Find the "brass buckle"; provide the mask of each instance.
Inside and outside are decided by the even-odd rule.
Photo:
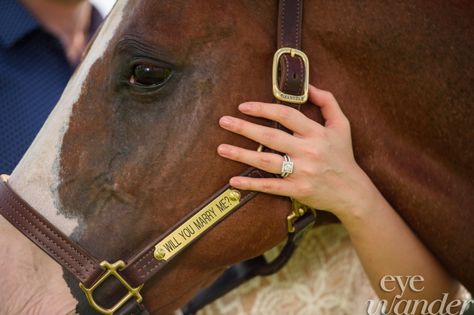
[[[296,230],[295,225],[294,225],[296,221],[307,213],[311,211],[315,216],[316,214],[316,210],[307,206],[292,198],[292,213],[289,215],[287,217],[288,232],[293,234]]]
[[[81,282],[79,285],[84,292],[91,307],[100,313],[107,315],[112,315],[119,309],[129,300],[134,297],[139,304],[143,299],[139,292],[143,286],[143,284],[136,288],[132,288],[127,282],[117,271],[123,269],[125,265],[124,261],[120,260],[112,264],[106,261],[101,262],[100,265],[104,270],[108,270],[89,288],[86,288]],[[97,304],[93,296],[94,291],[110,276],[113,276],[122,283],[129,293],[124,297],[111,308],[105,308]]]
[[[272,80],[273,90],[273,94],[275,98],[281,101],[297,104],[302,104],[306,102],[308,98],[309,80],[309,62],[308,58],[305,53],[295,48],[283,47],[276,51],[274,55],[273,62]],[[304,93],[301,95],[294,95],[285,93],[280,90],[278,84],[278,76],[279,60],[283,54],[289,54],[293,57],[298,55],[303,61],[305,68]]]

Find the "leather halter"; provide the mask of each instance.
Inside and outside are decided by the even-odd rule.
[[[103,314],[118,314],[122,315],[139,314],[148,314],[142,302],[140,291],[144,284],[184,250],[217,224],[253,198],[258,193],[251,191],[239,191],[227,185],[220,189],[205,202],[193,210],[189,214],[127,261],[120,260],[114,263],[100,261],[77,243],[70,239],[28,204],[9,187],[6,176],[2,176],[0,183],[0,214],[64,268],[77,278],[92,308]],[[278,43],[279,49],[275,55],[273,72],[274,78],[274,95],[280,103],[300,109],[301,104],[306,101],[308,88],[308,64],[306,56],[301,52],[302,0],[280,0],[278,27]],[[295,247],[295,240],[301,231],[315,220],[315,211],[294,201],[293,213],[288,217],[289,238],[281,256],[269,264],[261,257],[239,264],[225,273],[245,270],[245,277],[232,277],[224,291],[212,292],[211,300],[230,290],[251,276],[274,273],[285,264]],[[176,242],[177,232],[190,224],[195,224],[197,229],[203,228],[184,242]],[[251,168],[240,175],[258,178],[276,177],[275,175]],[[116,286],[106,294],[98,288],[111,277],[116,278]],[[117,293],[123,292],[124,287],[127,293],[123,297],[116,299]],[[285,129],[276,123],[275,128]],[[198,304],[198,309],[207,302]],[[196,311],[194,306],[188,313]],[[246,268],[250,263],[254,267]],[[278,81],[278,68],[280,76]]]

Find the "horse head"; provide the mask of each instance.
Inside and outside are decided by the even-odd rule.
[[[71,231],[72,237],[97,257],[113,261],[129,257],[182,218],[227,182],[229,178],[243,171],[248,167],[219,158],[215,150],[220,143],[236,143],[249,148],[257,148],[258,144],[242,139],[220,129],[217,123],[219,118],[226,114],[238,115],[237,104],[247,100],[271,100],[271,58],[275,50],[277,7],[271,2],[232,2],[210,1],[205,6],[200,2],[125,1],[120,0],[106,21],[65,92],[53,116],[60,112],[69,117],[56,125],[60,140],[57,152],[48,152],[55,178],[51,189],[55,206],[61,215],[76,222]],[[146,285],[144,296],[151,310],[165,312],[175,309],[212,280],[228,265],[257,255],[281,242],[287,233],[286,220],[290,207],[288,199],[260,195],[216,227]],[[75,279],[68,280],[77,299],[84,300]]]
[[[220,143],[229,143],[256,149],[257,144],[218,129],[217,120],[224,115],[238,115],[237,104],[250,100],[271,101],[271,59],[276,47],[277,4],[273,1],[135,1],[119,0],[95,40],[42,131],[11,177],[11,186],[53,223],[96,256],[110,261],[125,260],[181,219],[235,175],[247,167],[218,157],[215,150]],[[308,1],[306,6],[303,41],[304,49],[311,61],[316,61],[321,84],[336,91],[342,107],[352,123],[356,158],[389,201],[449,270],[472,286],[473,274],[461,271],[473,260],[465,257],[474,239],[466,237],[470,232],[469,207],[472,203],[472,150],[465,153],[465,138],[472,134],[468,103],[472,103],[472,93],[467,92],[473,73],[467,46],[473,32],[456,27],[473,12],[454,5],[449,8],[458,21],[451,23],[423,2],[410,5],[388,2],[384,5],[356,5],[352,2],[333,4]],[[259,254],[281,242],[287,234],[286,218],[290,207],[289,199],[261,194],[222,222],[152,279],[143,289],[149,310],[166,314],[191,298],[198,289],[208,284],[230,264]],[[82,308],[86,304],[76,281],[65,276]],[[453,43],[448,50],[432,38],[445,39]],[[428,24],[417,18],[417,12],[426,12]],[[440,64],[435,54],[444,55],[448,61]],[[393,12],[398,12],[393,24],[384,23],[393,17]],[[314,79],[316,66],[309,75]],[[441,100],[451,106],[439,106]],[[311,116],[319,119],[317,113],[309,112]],[[415,76],[413,66],[420,67]],[[409,116],[405,109],[411,103]],[[435,210],[436,216],[427,215]]]

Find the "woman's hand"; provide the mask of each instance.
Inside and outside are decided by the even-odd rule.
[[[254,102],[244,103],[238,107],[241,112],[248,115],[265,118],[276,121],[294,132],[293,136],[280,130],[255,124],[234,117],[224,116],[219,121],[221,127],[246,137],[277,151],[288,154],[294,163],[294,173],[283,179],[276,178],[260,179],[244,177],[231,177],[230,184],[234,187],[245,190],[251,190],[292,197],[304,204],[317,209],[330,211],[339,216],[351,215],[353,211],[364,208],[364,203],[374,190],[370,181],[354,160],[349,121],[342,112],[337,102],[331,93],[309,86],[309,101],[319,107],[326,122],[324,126],[310,119],[295,109],[283,105]],[[277,154],[249,150],[227,144],[223,144],[218,147],[218,152],[221,156],[253,166],[271,173],[280,174],[283,161],[283,157]]]
[[[330,211],[338,216],[347,229],[373,287],[381,299],[392,301],[397,294],[404,294],[399,290],[383,291],[379,285],[383,275],[417,275],[424,279],[425,290],[421,292],[408,292],[402,297],[407,300],[422,299],[433,301],[441,297],[444,292],[450,293],[450,299],[454,299],[459,288],[459,283],[449,275],[378,191],[371,181],[354,160],[351,141],[350,125],[333,96],[329,92],[323,91],[311,86],[309,90],[309,101],[319,106],[325,120],[324,126],[313,121],[294,109],[281,105],[252,102],[240,104],[239,109],[245,114],[277,121],[294,132],[294,136],[273,128],[262,126],[232,117],[221,117],[220,124],[223,128],[244,136],[275,150],[289,155],[294,162],[294,173],[285,178],[258,179],[243,177],[235,177],[230,180],[231,185],[239,189],[253,190],[292,197],[313,208]],[[221,156],[253,166],[271,173],[280,174],[283,157],[277,154],[252,151],[222,143],[217,150]]]

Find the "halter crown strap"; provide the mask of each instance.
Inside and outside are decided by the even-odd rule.
[[[273,67],[273,90],[276,102],[299,110],[307,98],[309,63],[306,56],[301,50],[303,10],[303,0],[280,0],[279,4],[277,53],[275,53]],[[297,246],[297,242],[308,228],[314,224],[316,217],[315,211],[293,200],[293,210],[288,219],[288,227],[289,233],[287,241],[277,258],[270,262],[262,255],[234,265],[229,268],[210,286],[204,289],[186,305],[182,309],[183,315],[194,315],[199,310],[231,291],[243,283],[257,276],[268,276],[280,270],[289,260]],[[291,132],[276,122],[273,127],[289,132]]]
[[[279,0],[279,10],[277,36],[278,36],[278,51],[292,51],[302,53],[301,49],[302,39],[303,0]],[[303,95],[305,92],[305,83],[309,79],[306,75],[306,70],[308,70],[308,64],[299,56],[295,56],[287,53],[281,55],[278,61],[280,73],[278,84],[280,90],[286,94],[295,95]],[[274,90],[274,95],[277,100],[286,105],[299,109],[306,100],[297,102],[292,101],[288,99],[286,101],[279,99]],[[276,53],[274,57],[278,57]]]

